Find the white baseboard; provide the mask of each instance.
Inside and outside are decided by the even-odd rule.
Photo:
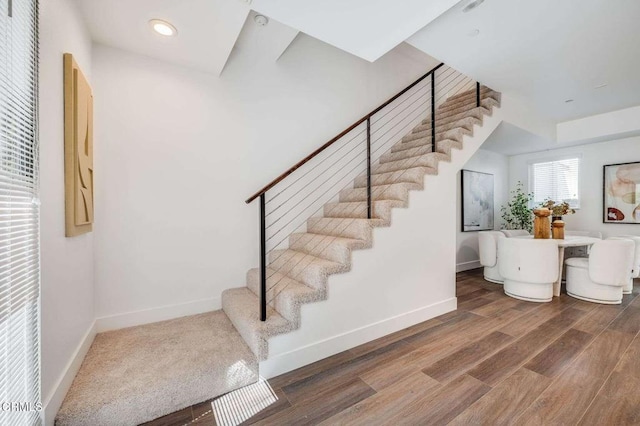
[[[461,272],[482,267],[479,260],[475,260],[473,261],[458,263],[456,266],[456,272]]]
[[[260,376],[267,378],[271,378],[336,354],[343,351],[403,329],[457,309],[457,298],[453,297],[440,302],[357,329],[333,337],[283,354],[279,354],[260,363]]]
[[[164,306],[160,307],[102,317],[96,319],[96,330],[98,333],[106,331],[146,324],[177,318],[185,316],[194,315],[215,310],[221,309],[221,298],[210,298],[181,304]]]
[[[55,417],[86,355],[96,335],[95,321],[89,328],[70,359],[50,395],[46,398],[43,409],[41,413],[42,419],[42,423],[46,426],[54,426]]]

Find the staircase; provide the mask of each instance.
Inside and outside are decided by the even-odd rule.
[[[463,150],[463,137],[474,135],[474,126],[482,126],[484,117],[492,114],[493,109],[500,106],[500,94],[486,87],[468,89],[437,102],[432,81],[432,106],[437,105],[434,116],[423,119],[408,133],[379,156],[377,163],[370,165],[370,176],[365,172],[356,177],[350,187],[339,191],[338,199],[324,204],[321,215],[308,218],[304,229],[289,234],[286,247],[273,249],[268,255],[266,270],[266,321],[260,320],[261,272],[259,268],[249,270],[245,287],[229,289],[222,293],[222,308],[259,360],[266,360],[269,356],[269,339],[298,329],[302,323],[301,305],[326,300],[328,296],[328,280],[331,275],[344,273],[352,270],[352,251],[373,248],[373,228],[390,227],[393,208],[408,208],[410,191],[424,190],[425,175],[438,176],[438,163],[451,161],[452,150]],[[368,218],[370,180],[371,219]],[[331,320],[331,313],[327,312],[327,321]],[[432,131],[432,120],[437,124]],[[435,135],[435,149],[432,142]]]

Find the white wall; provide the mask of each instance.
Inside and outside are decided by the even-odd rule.
[[[629,138],[535,153],[509,157],[509,186],[512,190],[520,180],[528,187],[528,164],[533,161],[550,159],[570,155],[577,155],[581,157],[580,184],[581,209],[575,214],[564,217],[566,230],[578,230],[601,231],[604,237],[625,234],[640,234],[640,226],[629,224],[603,224],[603,165],[639,161],[640,161],[640,137]]]
[[[73,53],[77,62],[91,82],[91,41],[73,0],[46,0],[40,4],[40,119],[41,227],[42,308],[41,312],[42,334],[42,395],[46,408],[47,423],[50,424],[79,365],[70,363],[83,357],[83,343],[91,341],[94,318],[93,255],[93,233],[73,238],[65,238],[64,197],[63,65],[63,52]],[[80,356],[74,359],[79,350]]]
[[[258,265],[258,205],[245,205],[244,200],[283,171],[430,68],[431,62],[417,61],[394,50],[373,65],[301,34],[278,61],[260,58],[261,43],[268,43],[268,36],[253,37],[250,43],[241,39],[221,78],[171,65],[103,46],[94,45],[96,212],[95,252],[96,310],[100,330],[219,308],[221,290],[245,285],[245,271]]]
[[[462,168],[468,170],[492,174],[494,175],[494,227],[496,230],[500,229],[502,221],[500,207],[506,203],[509,195],[508,186],[509,158],[504,155],[490,151],[479,149],[468,161]],[[462,232],[461,229],[461,172],[457,173],[457,199],[456,203],[457,227],[457,247],[456,256],[457,272],[480,267],[478,245],[478,232]]]

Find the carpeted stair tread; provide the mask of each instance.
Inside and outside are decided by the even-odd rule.
[[[371,200],[406,200],[408,197],[408,190],[418,190],[423,188],[423,182],[418,183],[412,182],[402,182],[398,183],[380,185],[371,187]],[[360,201],[367,201],[368,197],[367,188],[351,188],[340,191],[339,196],[339,202]]]
[[[354,202],[345,202],[329,203],[324,206],[324,217],[345,218],[367,218],[368,212],[368,205],[367,201],[358,201]],[[392,208],[402,208],[407,206],[407,201],[403,200],[374,200],[372,203],[372,218],[381,219],[390,224]]]
[[[256,382],[258,378],[258,367],[256,357],[224,313],[220,310],[212,312],[98,334],[89,350],[57,415],[55,422],[56,426],[97,426],[134,425],[148,421]]]
[[[452,96],[447,99],[446,103],[450,105],[454,105],[461,101],[472,99],[473,100],[477,100],[477,95],[476,88],[474,88],[469,90],[456,94]],[[485,97],[495,97],[499,95],[499,93],[483,85],[480,92],[481,99]]]
[[[424,179],[424,175],[430,174],[437,174],[437,170],[429,167],[425,167],[417,166],[395,171],[378,173],[372,173],[371,178],[371,182],[373,186],[404,182],[421,184]],[[354,181],[354,188],[365,188],[367,185],[367,175],[358,176]]]
[[[396,144],[388,154],[396,154],[401,153],[405,151],[420,147],[426,146],[430,147],[432,146],[430,138],[425,138],[407,142],[400,142]],[[461,143],[461,140],[443,139],[436,143],[437,147],[435,148],[442,146],[443,143],[448,143],[448,141],[452,142]],[[426,152],[431,152],[430,150]]]
[[[384,221],[380,219],[337,218],[321,218],[310,218],[307,222],[307,231],[312,233],[350,238],[364,240],[368,242],[371,241],[373,227],[384,226]]]
[[[315,256],[342,263],[349,263],[351,260],[351,251],[354,250],[370,248],[371,246],[370,241],[358,239],[310,233],[295,233],[290,236],[289,241],[289,247],[295,250],[311,254]]]
[[[325,288],[327,277],[331,274],[341,273],[349,271],[350,267],[350,262],[346,264],[335,262],[306,253],[290,249],[274,250],[270,253],[269,260],[269,268],[313,288]]]
[[[474,97],[453,103],[449,103],[438,108],[438,112],[445,113],[463,107],[463,106],[468,109],[477,106],[475,95]],[[485,107],[489,109],[495,107],[500,107],[500,99],[498,95],[492,94],[488,94],[488,95],[481,97],[480,105]]]
[[[372,165],[372,173],[378,174],[403,170],[418,167],[427,167],[435,170],[437,175],[437,169],[439,161],[449,161],[450,157],[445,154],[437,152],[431,152],[420,156],[395,161],[383,162]]]
[[[463,135],[472,135],[472,130],[462,127],[457,127],[452,129],[442,132],[436,134],[436,142],[441,140],[448,139],[462,140]],[[419,139],[431,141],[432,136],[430,131],[424,131],[420,132],[417,132],[406,135],[400,140],[403,142],[408,142]]]
[[[259,361],[267,359],[268,355],[268,349],[267,338],[289,332],[296,329],[297,325],[293,322],[286,319],[270,306],[267,306],[267,317],[266,321],[260,321],[260,306],[259,299],[246,285],[245,287],[235,288],[225,290],[222,294],[222,303],[223,309],[237,330],[256,356]]]
[[[297,329],[300,323],[300,310],[301,304],[314,302],[326,299],[326,288],[312,288],[273,269],[267,267],[267,301],[269,306],[274,309],[283,317],[294,324]],[[259,268],[253,268],[247,272],[247,286],[259,299],[260,291],[260,272]]]
[[[468,130],[472,130],[474,125],[482,125],[482,119],[474,117],[464,117],[464,118],[448,123],[444,124],[436,123],[436,135],[458,128],[464,128]],[[431,124],[430,122],[427,124],[421,124],[417,126],[412,130],[412,134],[422,132],[431,132]]]

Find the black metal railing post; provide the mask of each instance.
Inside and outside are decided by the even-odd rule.
[[[260,321],[266,321],[267,313],[267,294],[266,257],[266,228],[265,197],[265,193],[260,195],[260,263],[260,317]]]
[[[436,145],[435,141],[436,135],[436,123],[435,100],[435,69],[431,75],[431,126],[432,148],[432,152],[436,152]]]
[[[372,211],[371,188],[371,132],[370,125],[371,117],[367,117],[367,127],[366,131],[367,135],[367,218],[370,219],[372,218]]]
[[[476,107],[480,107],[480,93],[481,89],[480,84],[478,81],[476,84]]]

